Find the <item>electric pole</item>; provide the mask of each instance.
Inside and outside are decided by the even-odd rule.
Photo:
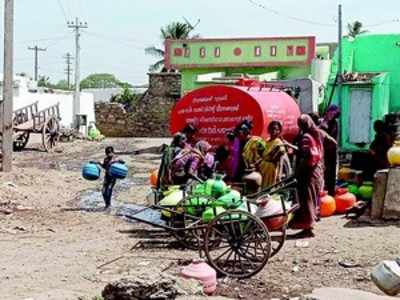
[[[72,73],[72,68],[71,68],[73,56],[69,53],[67,53],[64,57],[64,58],[66,61],[66,67],[65,72],[67,76],[67,82],[68,90],[71,87],[70,80]]]
[[[342,47],[342,37],[343,33],[342,32],[342,5],[339,5],[338,8],[338,74],[340,77],[343,73],[343,66]],[[339,92],[341,88],[341,79],[343,78],[339,78]]]
[[[342,6],[343,5],[339,4],[338,9],[338,71],[337,75],[338,91],[338,103],[340,108],[342,108],[342,91],[343,71],[343,64],[342,43],[342,37],[343,33],[342,26]],[[342,124],[343,126],[342,118],[339,118],[340,129],[341,128],[343,128]],[[339,132],[340,136],[342,135]],[[339,131],[342,132],[342,130]]]
[[[14,0],[4,0],[4,61],[3,72],[4,76],[3,81],[3,96],[1,104],[1,127],[0,129],[2,134],[1,145],[2,159],[1,170],[5,172],[10,172],[12,169],[13,134],[13,49],[14,27]]]
[[[75,50],[75,89],[73,105],[74,121],[74,127],[76,128],[78,127],[78,123],[77,116],[79,114],[80,110],[80,42],[80,29],[88,28],[88,26],[86,22],[80,22],[78,18],[76,18],[74,22],[68,22],[68,27],[74,29],[75,35],[75,45],[76,49]]]
[[[34,52],[34,80],[37,81],[38,81],[38,52],[40,51],[44,51],[48,50],[44,48],[39,48],[37,45],[33,47],[28,47],[28,50],[33,50]]]

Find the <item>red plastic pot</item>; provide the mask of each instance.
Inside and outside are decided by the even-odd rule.
[[[323,217],[329,217],[333,215],[335,213],[336,209],[336,203],[335,198],[331,197],[333,196],[328,195],[328,192],[325,191],[321,193],[320,212],[320,216]]]
[[[341,188],[337,190],[335,197],[336,207],[336,211],[338,214],[342,214],[346,212],[347,209],[351,207],[355,204],[357,200],[355,195],[351,193],[349,193],[347,189]]]

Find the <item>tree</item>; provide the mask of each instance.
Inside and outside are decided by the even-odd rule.
[[[37,82],[38,87],[46,87],[51,88],[52,86],[51,81],[50,83],[50,78],[46,76],[39,76],[38,84]]]
[[[348,26],[348,36],[355,38],[357,36],[364,33],[369,32],[366,30],[362,30],[363,26],[362,22],[358,21],[356,21],[352,23],[348,23],[347,28]]]
[[[70,90],[70,86],[69,88],[67,80],[62,80],[58,81],[54,86],[53,85],[54,89],[66,90]]]
[[[161,33],[161,38],[163,45],[167,39],[173,39],[177,40],[184,39],[197,38],[200,36],[196,35],[191,36],[192,31],[196,28],[192,24],[185,20],[185,22],[173,22],[160,29]],[[152,46],[145,49],[145,53],[156,57],[160,58],[158,61],[149,67],[149,71],[153,72],[159,70],[164,67],[165,61],[164,59],[165,55],[165,50]]]
[[[117,95],[112,97],[110,102],[118,103],[123,104],[126,109],[133,106],[135,103],[139,98],[139,96],[133,93],[130,88],[126,87],[125,87],[121,93]]]
[[[129,83],[123,82],[117,79],[114,75],[106,73],[99,73],[95,74],[91,74],[81,81],[80,86],[81,89],[96,88],[116,88],[121,87],[123,88],[132,86]]]

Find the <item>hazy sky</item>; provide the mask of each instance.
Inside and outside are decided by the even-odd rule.
[[[204,37],[223,37],[315,35],[318,42],[335,41],[337,32],[336,21],[338,0],[281,0],[277,1],[257,0],[252,1],[265,5],[270,11],[257,7],[248,0],[71,0],[15,0],[15,72],[33,73],[33,51],[28,51],[26,47],[36,45],[47,48],[47,52],[40,52],[40,74],[46,74],[53,82],[64,78],[65,63],[62,57],[68,52],[74,53],[74,37],[72,31],[66,27],[66,19],[73,20],[76,16],[89,23],[89,28],[83,32],[81,41],[82,47],[82,76],[96,72],[114,73],[120,79],[136,84],[146,83],[147,79],[146,74],[149,64],[154,61],[153,57],[145,55],[144,48],[152,44],[160,46],[160,27],[172,21],[181,20],[185,17],[194,23],[201,19],[196,31]],[[371,32],[381,33],[390,32],[400,32],[400,22],[389,22],[400,17],[400,0],[373,1],[369,0],[342,0],[345,22],[361,20]],[[318,24],[297,21],[291,17],[313,21]],[[1,36],[3,32],[3,20],[0,26]],[[0,53],[2,59],[3,46]],[[0,14],[3,16],[3,6]]]

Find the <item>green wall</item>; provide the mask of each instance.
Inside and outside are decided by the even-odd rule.
[[[386,35],[362,35],[354,39],[345,38],[343,41],[343,70],[348,72],[369,73],[383,73],[373,78],[372,82],[368,88],[372,88],[372,101],[370,127],[370,140],[373,139],[374,133],[372,124],[375,120],[382,119],[389,112],[395,112],[400,111],[400,34],[388,34]],[[352,88],[361,88],[356,84],[344,85],[342,91],[342,103],[339,103],[339,97],[337,88],[333,89],[333,86],[337,72],[338,53],[336,52],[333,62],[325,100],[320,110],[324,110],[328,104],[329,98],[333,91],[332,104],[341,104],[342,113],[341,118],[341,135],[340,139],[342,149],[346,151],[351,151],[364,150],[368,149],[368,145],[361,147],[349,143],[348,128],[350,93]]]
[[[225,76],[229,76],[233,74],[245,74],[258,75],[266,73],[275,72],[279,72],[279,79],[291,79],[306,78],[310,75],[311,71],[311,67],[308,66],[297,67],[264,67],[242,68],[203,68],[185,69],[181,70],[182,78],[182,95],[190,91],[206,85],[211,84],[212,83],[203,83],[197,82],[197,76],[199,75],[216,72],[224,72]]]
[[[390,77],[390,93],[389,108],[390,112],[395,112],[400,111],[400,34],[389,34],[385,35],[362,35],[353,40],[343,39],[343,67],[344,71],[353,72],[381,72],[388,73]],[[327,95],[328,97],[337,72],[337,51],[332,65],[331,75],[329,81],[330,85]],[[334,100],[337,104],[337,96],[335,92]]]
[[[373,124],[376,120],[381,119],[389,111],[390,79],[388,74],[381,74],[381,75],[374,77],[371,84],[364,85],[354,84],[345,84],[342,89],[341,122],[341,130],[340,141],[341,149],[345,151],[364,151],[368,150],[369,145],[361,146],[350,143],[349,139],[350,97],[352,89],[367,89],[372,91],[372,99],[369,133],[370,142],[372,141],[375,134],[373,128]]]

